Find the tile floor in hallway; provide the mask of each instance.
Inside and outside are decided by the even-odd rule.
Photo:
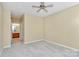
[[[17,43],[20,41],[20,38],[12,38],[12,43],[16,44]]]
[[[51,44],[45,41],[38,41],[40,42],[36,42],[29,44],[27,44],[25,45],[21,43],[15,44],[13,44],[11,48],[8,48],[4,49],[1,55],[1,57],[77,57],[78,55],[76,52],[71,50],[57,45]]]

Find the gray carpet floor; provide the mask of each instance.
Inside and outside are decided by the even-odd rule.
[[[40,42],[36,42],[29,44],[24,45],[23,43],[19,43],[15,45],[16,44],[12,44],[12,46],[13,47],[9,48],[4,49],[1,55],[1,57],[78,57],[79,56],[76,51],[74,51],[70,49],[65,48],[54,44],[51,44],[45,41],[38,41]]]

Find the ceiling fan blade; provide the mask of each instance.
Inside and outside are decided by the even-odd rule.
[[[35,8],[40,8],[40,6],[31,6]]]
[[[44,8],[43,10],[47,12],[49,11]]]
[[[44,2],[40,2],[42,6],[43,4],[44,6]]]
[[[47,5],[46,7],[53,7],[52,3],[51,5]]]
[[[42,9],[41,8],[36,11],[38,12]]]

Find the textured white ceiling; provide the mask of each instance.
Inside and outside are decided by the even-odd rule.
[[[58,12],[65,9],[76,5],[79,4],[79,2],[45,2],[45,5],[53,4],[53,7],[49,8],[47,8],[48,12],[46,14],[46,12],[42,10],[38,13],[35,11],[39,10],[36,8],[32,8],[32,5],[36,5],[39,6],[41,4],[38,2],[4,2],[1,4],[5,7],[3,8],[7,8],[11,10],[12,14],[12,15],[16,16],[17,15],[23,15],[25,13],[31,14],[37,16],[47,16]]]

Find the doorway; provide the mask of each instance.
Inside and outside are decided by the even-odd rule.
[[[11,26],[12,30],[11,35],[12,33],[12,38],[11,43],[14,44],[21,43],[22,42],[23,44],[23,39],[24,35],[23,37],[24,33],[23,31],[25,30],[23,30],[24,26],[23,23],[24,25],[23,16],[12,16],[11,19]]]
[[[20,42],[20,23],[12,23],[12,43],[16,43]]]

